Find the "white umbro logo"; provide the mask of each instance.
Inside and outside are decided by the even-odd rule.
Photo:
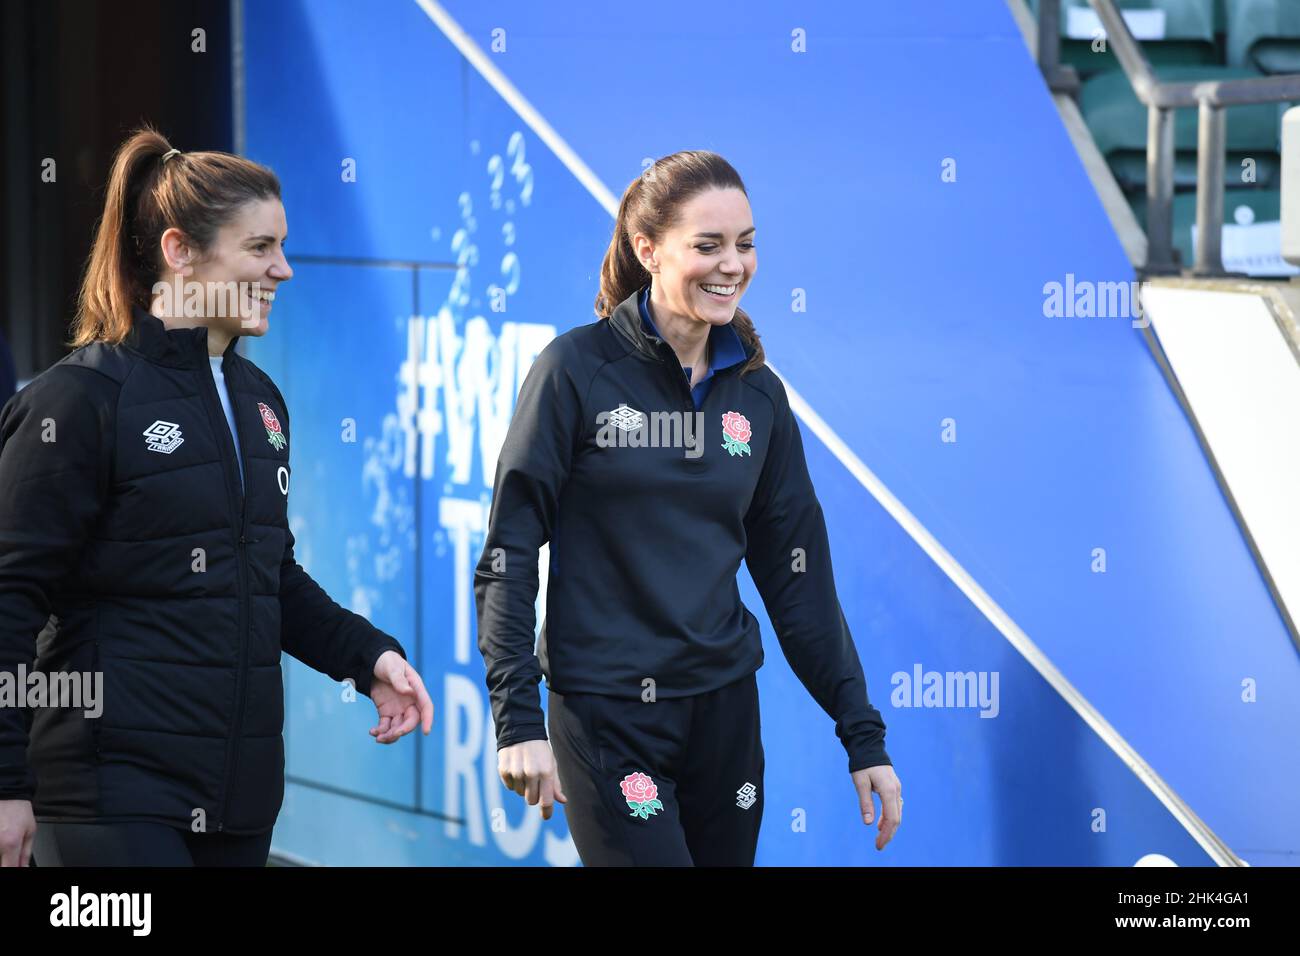
[[[159,420],[150,425],[142,434],[148,439],[146,443],[148,450],[166,454],[170,454],[184,442],[180,427],[175,423]]]
[[[756,802],[757,796],[757,789],[752,783],[746,782],[737,792],[737,805],[743,809],[749,809]]]
[[[620,403],[618,408],[609,413],[609,422],[624,431],[632,431],[638,429],[642,426],[644,418],[643,413],[631,408],[625,403]]]

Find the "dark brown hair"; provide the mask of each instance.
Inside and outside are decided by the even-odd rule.
[[[98,226],[80,290],[70,347],[78,347],[97,340],[119,344],[132,329],[132,306],[149,307],[153,286],[164,269],[159,240],[167,228],[179,228],[199,252],[209,248],[220,228],[232,219],[246,202],[281,198],[279,180],[269,168],[234,155],[216,151],[178,153],[163,161],[173,146],[157,130],[147,125],[132,132],[115,154],[107,186],[104,210]]]
[[[656,242],[677,223],[682,205],[709,188],[735,188],[748,195],[739,174],[722,156],[708,151],[680,151],[658,160],[626,188],[620,203],[612,239],[601,266],[599,291],[595,301],[595,313],[606,319],[621,302],[651,281],[651,275],[637,258],[631,238],[639,232]],[[740,370],[742,374],[765,365],[764,351],[752,321],[744,311],[737,306],[732,323],[742,340],[754,349],[754,353]]]

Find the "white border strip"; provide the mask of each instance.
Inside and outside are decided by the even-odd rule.
[[[1248,866],[1210,829],[1060,671],[937,540],[885,486],[775,368],[767,363],[785,385],[792,411],[801,418],[834,455],[1011,644],[1065,700],[1155,796],[1219,866]],[[618,200],[454,20],[433,0],[415,0],[459,51],[547,145],[612,217],[617,217]]]
[[[1081,693],[1069,681],[1044,653],[938,541],[791,386],[782,376],[792,409],[809,427],[834,455],[1025,659],[1065,700],[1088,725],[1153,793],[1219,866],[1248,865],[1233,853]]]

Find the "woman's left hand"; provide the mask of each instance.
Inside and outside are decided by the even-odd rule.
[[[424,734],[430,734],[434,715],[434,706],[416,670],[396,651],[387,651],[377,659],[374,669],[374,678],[369,695],[379,714],[379,723],[368,732],[378,743],[391,744],[421,723]]]
[[[851,774],[858,795],[863,822],[866,826],[872,823],[875,810],[872,793],[879,792],[881,800],[881,815],[876,842],[877,851],[882,850],[890,841],[901,822],[902,812],[901,784],[891,765],[881,765],[856,771]]]

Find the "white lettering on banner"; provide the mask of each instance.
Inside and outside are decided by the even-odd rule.
[[[441,711],[445,737],[444,744],[443,811],[446,815],[444,831],[447,838],[460,839],[464,828],[468,829],[468,841],[475,846],[486,846],[486,838],[478,761],[488,747],[495,751],[495,741],[484,740],[483,697],[477,685],[464,675],[448,672],[444,679],[443,705]],[[495,754],[490,766],[496,771]]]
[[[485,201],[469,184],[457,197],[459,224],[440,223],[431,231],[435,242],[447,233],[456,268],[441,300],[428,299],[429,314],[389,315],[391,335],[404,339],[405,353],[380,388],[395,388],[394,405],[363,436],[362,494],[374,496],[366,528],[347,538],[347,572],[354,610],[384,626],[406,621],[412,587],[438,596],[425,602],[421,639],[426,641],[426,671],[444,670],[443,699],[437,703],[445,742],[438,810],[445,815],[445,835],[482,850],[476,856],[526,859],[540,847],[546,864],[569,867],[580,862],[559,808],[545,826],[537,809],[506,790],[500,780],[490,701],[474,639],[474,571],[484,546],[497,463],[524,379],[540,352],[557,336],[555,325],[502,319],[545,313],[517,301],[524,271],[516,244],[523,232],[516,219],[528,208],[534,185],[532,168],[524,161],[525,135],[514,130],[502,155],[483,155],[492,190]],[[545,604],[549,549],[543,545],[538,556],[537,621]],[[484,146],[476,138],[468,143],[470,157],[478,157]]]
[[[446,461],[450,471],[445,480],[454,485],[467,485],[472,475],[474,434],[478,433],[482,485],[490,488],[518,390],[537,355],[556,336],[554,325],[505,322],[495,342],[488,322],[480,316],[466,320],[464,336],[458,335],[452,311],[445,305],[435,317],[413,316],[408,323],[407,356],[398,373],[397,416],[405,438],[403,466],[407,478],[416,475],[416,449],[419,444],[419,476],[425,480],[433,479],[440,436],[446,436]]]
[[[472,572],[478,555],[471,554],[471,534],[479,536],[480,544],[486,529],[488,506],[485,502],[444,497],[439,502],[439,523],[447,531],[453,546],[454,581],[453,624],[455,659],[457,664],[467,665],[471,663],[470,652],[471,638],[469,612],[470,600],[473,594]]]
[[[507,433],[519,389],[538,354],[557,334],[553,325],[504,321],[498,335],[481,315],[466,319],[459,335],[453,305],[445,305],[434,316],[411,315],[406,321],[406,355],[395,375],[395,410],[384,416],[380,434],[364,438],[363,489],[375,496],[370,518],[372,531],[349,540],[349,567],[354,596],[363,598],[359,612],[367,614],[383,592],[371,584],[395,580],[402,571],[402,555],[423,544],[430,553],[428,568],[451,559],[453,660],[464,672],[448,670],[441,707],[445,737],[442,812],[446,814],[445,835],[487,848],[489,831],[496,849],[511,860],[529,857],[544,831],[543,856],[550,865],[573,866],[579,861],[572,839],[545,830],[539,811],[505,789],[498,775],[496,737],[474,639],[473,574],[484,543],[498,455]],[[424,507],[439,529],[430,541],[420,541],[408,480],[413,478],[428,483]],[[538,557],[537,622],[545,605],[549,547],[543,545]]]
[[[444,680],[444,811],[446,815],[443,832],[449,839],[460,839],[467,834],[469,842],[476,846],[486,846],[489,831],[498,850],[509,859],[524,859],[533,851],[539,833],[544,833],[543,857],[550,866],[576,866],[580,859],[570,837],[559,838],[549,829],[542,831],[543,820],[539,810],[505,788],[498,773],[495,725],[478,686],[463,675],[448,672]],[[486,820],[508,820],[512,811],[522,816],[517,826],[487,827]],[[562,813],[561,804],[556,803],[553,816]]]

